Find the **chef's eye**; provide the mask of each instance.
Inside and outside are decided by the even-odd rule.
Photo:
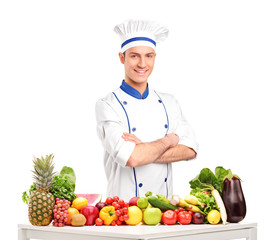
[[[131,58],[136,58],[138,56],[136,55],[131,55]]]
[[[149,58],[152,58],[153,56],[153,54],[151,54],[146,56]]]

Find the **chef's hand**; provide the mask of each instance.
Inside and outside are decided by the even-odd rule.
[[[125,133],[123,133],[122,138],[126,141],[134,142],[136,144],[141,144],[142,142],[140,139],[133,134]]]
[[[178,135],[174,133],[169,133],[171,134],[167,134],[164,138],[167,142],[167,145],[169,145],[169,147],[174,147],[179,144],[179,139]],[[126,141],[134,142],[135,144],[139,144],[143,143],[140,139],[133,134],[127,133],[123,133],[122,138]]]
[[[177,134],[173,133],[168,133],[170,134],[167,134],[165,138],[169,141],[170,147],[176,147],[174,146],[178,145],[179,141],[179,136]]]

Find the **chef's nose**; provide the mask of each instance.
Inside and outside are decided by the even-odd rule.
[[[138,63],[138,66],[142,68],[144,68],[146,66],[146,62],[144,57],[140,58],[140,59]]]

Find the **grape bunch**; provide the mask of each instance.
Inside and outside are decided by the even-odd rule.
[[[55,200],[55,205],[53,210],[54,216],[54,218],[53,225],[57,227],[63,227],[67,221],[68,219],[68,210],[70,206],[71,202],[65,199],[61,199],[57,198]]]

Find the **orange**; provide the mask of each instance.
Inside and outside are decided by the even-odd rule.
[[[79,198],[75,198],[74,201],[73,199],[72,206],[70,207],[75,208],[80,211],[83,207],[88,206],[88,200],[86,198],[82,197],[77,197]]]
[[[72,216],[79,213],[79,211],[75,208],[71,208],[71,206],[68,210],[68,218],[66,223],[64,224],[69,225],[71,225],[71,220]]]

